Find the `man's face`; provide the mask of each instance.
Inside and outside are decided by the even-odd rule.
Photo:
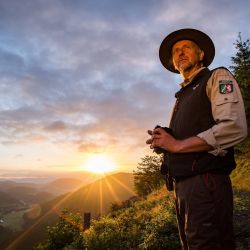
[[[199,48],[197,44],[189,40],[183,40],[176,42],[172,48],[172,58],[174,67],[181,73],[183,72],[192,71],[193,69],[197,69],[201,67],[201,60],[202,62],[204,56],[204,52]]]

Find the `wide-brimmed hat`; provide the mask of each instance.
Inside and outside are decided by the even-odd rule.
[[[204,53],[203,65],[207,67],[208,66],[210,65],[213,60],[215,53],[215,48],[213,42],[209,36],[204,33],[200,31],[195,29],[191,29],[187,28],[188,29],[181,29],[173,32],[168,35],[162,42],[160,46],[159,53],[160,60],[164,67],[169,70],[175,73],[179,73],[179,71],[175,69],[172,60],[172,48],[175,43],[181,40],[190,40],[196,43]]]

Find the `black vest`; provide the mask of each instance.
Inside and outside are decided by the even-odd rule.
[[[176,93],[176,102],[173,115],[171,121],[170,126],[176,139],[185,139],[196,135],[210,128],[216,123],[213,118],[210,101],[206,93],[207,82],[213,72],[206,68],[200,71],[189,84]],[[220,174],[230,174],[236,165],[234,158],[234,151],[232,147],[225,150],[229,152],[224,156],[215,156],[207,152],[184,153],[174,154],[169,153],[167,159],[168,170],[170,175],[174,177],[190,176],[208,172]]]

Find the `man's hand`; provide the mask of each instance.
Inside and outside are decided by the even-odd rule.
[[[168,133],[162,128],[157,128],[152,131],[153,130],[148,130],[148,134],[152,137],[145,142],[148,144],[150,144],[150,148],[153,149],[158,147],[172,153],[185,153],[196,152],[209,151],[213,149],[213,147],[209,145],[202,139],[196,136],[192,137],[182,140],[178,140]]]
[[[177,140],[171,135],[164,130],[165,129],[158,127],[160,128],[156,128],[152,131],[153,130],[148,130],[148,134],[151,135],[151,138],[146,141],[147,144],[150,144],[150,148],[152,149],[156,148],[160,148],[173,153],[177,150],[176,145]]]

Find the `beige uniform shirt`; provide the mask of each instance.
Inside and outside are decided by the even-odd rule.
[[[216,123],[215,125],[207,130],[200,133],[197,136],[201,138],[214,148],[210,153],[216,155],[225,155],[227,151],[225,149],[234,145],[242,141],[247,135],[247,126],[244,105],[240,90],[238,85],[236,81],[232,75],[227,69],[219,68],[214,71],[208,81],[206,90],[208,98],[211,102],[212,112],[213,117]],[[183,86],[188,85],[192,80],[204,67],[198,70],[187,80],[181,84]]]

